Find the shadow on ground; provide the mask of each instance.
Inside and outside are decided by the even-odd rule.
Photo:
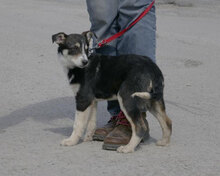
[[[16,110],[5,116],[1,117],[0,118],[0,133],[2,133],[8,128],[16,125],[22,122],[28,118],[31,118],[37,121],[44,123],[49,123],[53,120],[66,118],[73,119],[74,117],[75,109],[75,105],[74,98],[72,97],[60,97],[62,98],[58,98],[38,103],[26,106],[26,107]],[[201,116],[202,115],[210,115],[209,113],[202,109],[197,107],[194,107],[171,101],[166,101],[166,103],[181,110],[189,113],[192,114]],[[104,123],[108,120],[109,116],[106,110],[106,105],[105,103],[101,103],[99,104],[98,113],[98,120],[101,116],[102,118],[101,122],[102,120]],[[58,133],[67,136],[72,133],[72,124],[70,124],[70,126],[66,128],[58,128],[44,129],[56,133]],[[97,123],[98,127],[102,122]]]
[[[2,130],[7,129],[7,128],[18,124],[22,122],[26,119],[28,118],[32,118],[37,121],[44,122],[42,123],[47,123],[53,120],[61,118],[73,118],[75,109],[74,97],[61,97],[63,98],[58,98],[38,103],[26,106],[26,107],[16,110],[7,115],[0,118],[0,130]]]
[[[28,118],[31,118],[37,121],[44,123],[50,123],[50,121],[58,119],[68,118],[70,119],[74,119],[75,108],[75,104],[74,97],[63,97],[59,98],[53,99],[46,101],[40,102],[35,104],[29,105],[23,108],[16,110],[5,116],[1,117],[0,118],[0,132],[2,132],[6,129],[10,127],[14,126],[22,122]],[[71,131],[72,129],[72,125],[71,123],[71,128],[67,127],[68,128],[52,129],[50,130],[55,133],[60,133],[65,135]],[[106,104],[104,103],[100,103],[98,107],[98,116],[103,116],[103,113],[106,113]],[[107,119],[109,117],[104,117],[104,119],[106,118]]]

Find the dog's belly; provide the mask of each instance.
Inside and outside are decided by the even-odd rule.
[[[117,100],[117,98],[118,100],[117,95],[112,95],[111,97],[107,97],[103,98],[105,97],[101,98],[99,97],[98,99],[96,96],[96,101],[100,101],[109,100]]]
[[[97,101],[108,100],[116,100],[117,98],[117,93],[112,92],[114,91],[109,90],[105,90],[98,88],[93,92],[95,96],[95,98]]]

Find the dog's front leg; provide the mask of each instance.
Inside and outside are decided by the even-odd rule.
[[[89,141],[91,141],[94,133],[95,132],[96,124],[97,108],[97,102],[94,102],[91,108],[90,115],[87,126],[86,132],[84,138],[83,142],[84,140],[84,142]]]
[[[77,110],[75,115],[75,119],[73,127],[73,131],[70,137],[66,139],[64,139],[61,143],[62,146],[72,146],[77,144],[82,136],[85,130],[85,128],[88,122],[88,120],[92,105],[90,105],[85,111],[81,111]]]

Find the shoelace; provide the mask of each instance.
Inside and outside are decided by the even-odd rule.
[[[117,121],[116,125],[119,125],[130,126],[130,124],[126,118],[126,117],[122,111],[120,111],[120,112],[117,116]]]

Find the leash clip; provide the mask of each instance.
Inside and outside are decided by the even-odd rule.
[[[93,52],[94,54],[95,49],[98,49],[106,45],[108,42],[106,39],[102,40],[101,42],[97,42],[97,43],[94,47],[89,49],[89,55],[88,53],[89,57]]]
[[[96,47],[92,47],[94,48],[89,48],[88,52],[88,56],[91,56],[95,51]]]

